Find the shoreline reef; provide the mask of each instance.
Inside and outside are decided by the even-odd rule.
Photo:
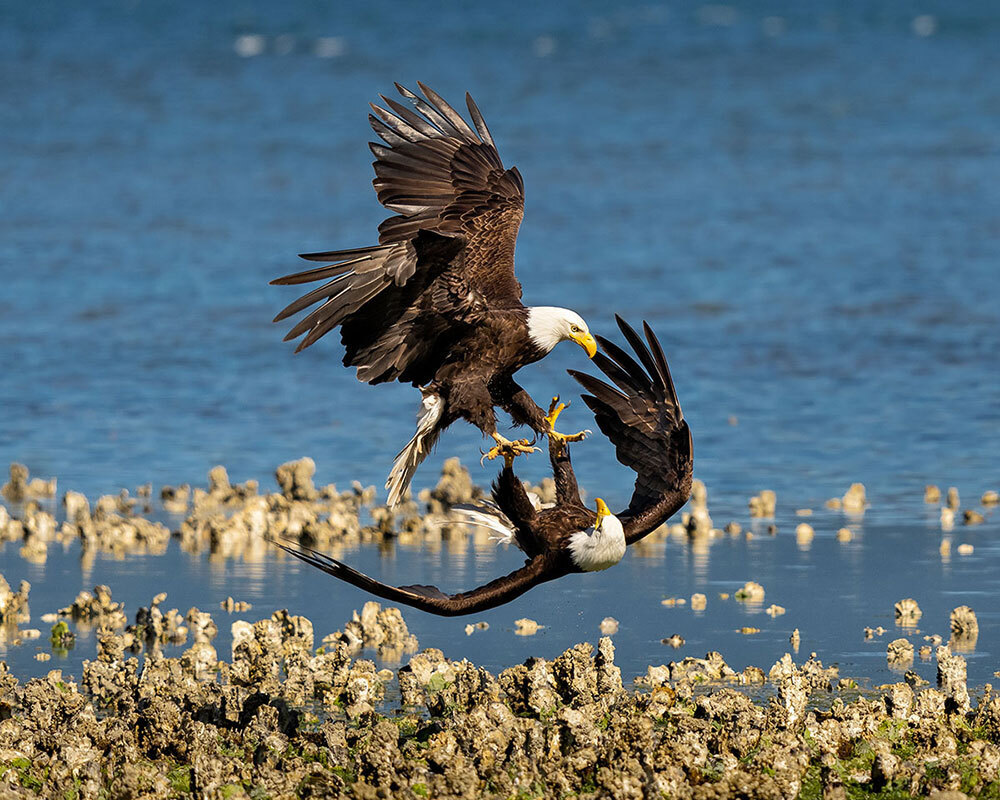
[[[73,646],[73,626],[96,631],[96,659],[84,661],[78,681],[59,670],[22,682],[0,660],[0,797],[72,800],[131,798],[519,798],[839,798],[967,797],[1000,798],[1000,699],[988,684],[970,694],[964,653],[973,648],[979,629],[972,609],[955,609],[948,645],[936,636],[937,687],[931,687],[912,671],[900,682],[865,690],[813,657],[798,665],[788,653],[767,671],[754,666],[737,673],[715,652],[651,667],[632,682],[623,682],[610,636],[571,647],[551,661],[533,657],[496,675],[466,660],[452,661],[436,648],[419,649],[399,610],[370,602],[338,631],[316,644],[310,619],[280,611],[257,621],[233,620],[228,661],[211,644],[220,629],[208,612],[165,609],[161,592],[130,621],[107,586],[97,586],[60,611],[43,614],[53,651]],[[232,485],[224,468],[212,469],[207,488],[163,487],[156,512],[151,487],[90,500],[68,491],[55,510],[56,482],[36,480],[17,464],[0,493],[17,510],[14,517],[0,504],[0,537],[33,563],[44,563],[49,546],[80,540],[83,565],[100,553],[162,553],[172,537],[188,552],[258,561],[269,554],[267,537],[289,537],[322,549],[392,541],[430,547],[492,546],[487,535],[454,523],[447,510],[483,494],[456,460],[447,461],[439,484],[393,511],[375,503],[374,488],[313,486],[314,462],[303,458],[277,468],[278,492],[261,494],[255,481]],[[649,538],[740,536],[740,525],[712,526],[704,485],[696,481],[690,511]],[[14,646],[44,635],[29,627],[29,583],[13,586],[0,584],[0,630]],[[827,506],[861,515],[867,503],[860,484]],[[749,503],[750,516],[774,517],[775,494],[764,491]],[[913,645],[901,638],[887,646],[890,663],[912,663]],[[897,602],[896,617],[912,623],[921,613],[912,597]],[[359,656],[375,651],[382,663],[407,663],[391,671]],[[545,503],[553,490],[549,480],[531,490]],[[763,588],[749,581],[741,592],[763,601]],[[227,597],[222,610],[249,610],[248,604]],[[813,531],[803,522],[796,534],[806,547]],[[177,657],[164,656],[164,645],[186,646]],[[175,520],[170,527],[153,517],[161,511]],[[983,496],[986,513],[997,504]]]
[[[128,649],[136,635],[153,644],[170,626],[152,613],[144,626],[123,634],[100,632],[97,659],[84,662],[80,683],[56,670],[22,684],[0,661],[0,795],[15,798],[289,798],[324,797],[381,798],[821,798],[937,796],[943,799],[1000,796],[1000,700],[987,685],[974,703],[965,684],[965,660],[940,647],[938,689],[906,681],[862,692],[814,659],[797,666],[788,654],[766,674],[753,666],[738,674],[716,653],[650,668],[629,690],[623,683],[610,637],[574,646],[550,661],[535,657],[495,675],[466,660],[451,661],[433,647],[417,652],[396,672],[357,657],[365,646],[381,653],[415,651],[417,644],[399,611],[373,602],[315,648],[311,621],[280,611],[256,622],[235,621],[231,660],[219,660],[210,642],[215,624],[203,613],[192,646],[176,658],[164,657],[156,646],[147,646],[142,664]]]

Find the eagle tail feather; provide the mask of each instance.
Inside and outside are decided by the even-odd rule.
[[[389,491],[387,504],[392,508],[399,503],[410,484],[411,480],[417,469],[433,448],[441,432],[437,425],[443,413],[444,401],[440,396],[431,392],[425,392],[418,415],[416,432],[409,442],[397,455],[385,485]]]
[[[482,502],[478,505],[464,504],[456,505],[451,508],[452,513],[464,524],[476,526],[492,531],[490,538],[499,543],[519,545],[516,538],[516,530],[510,519],[493,503]]]

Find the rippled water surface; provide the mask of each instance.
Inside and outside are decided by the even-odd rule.
[[[421,643],[496,669],[597,637],[604,616],[619,619],[618,658],[628,677],[667,660],[716,648],[735,666],[769,665],[787,650],[790,631],[844,674],[886,681],[885,644],[893,637],[892,603],[913,595],[924,609],[920,632],[947,635],[949,611],[964,603],[977,610],[981,632],[968,666],[974,684],[991,680],[1000,647],[998,516],[943,534],[937,508],[921,502],[925,483],[959,487],[965,509],[1000,483],[1000,312],[996,293],[1000,245],[1000,8],[972,1],[857,6],[815,2],[720,5],[547,4],[525,15],[520,5],[170,3],[6,4],[0,35],[0,344],[0,462],[17,461],[91,497],[140,484],[203,483],[211,465],[225,463],[234,480],[269,479],[277,463],[310,454],[320,482],[381,484],[392,457],[411,433],[418,394],[408,386],[362,386],[342,366],[335,336],[295,357],[270,319],[294,294],[266,282],[297,267],[295,252],[370,244],[382,215],[371,190],[366,103],[397,81],[423,80],[457,103],[467,88],[476,96],[505,158],[525,175],[527,207],[517,252],[527,303],[569,305],[607,335],[616,312],[652,322],[664,344],[695,440],[696,475],[706,482],[715,525],[735,520],[757,534],[694,543],[675,538],[630,552],[616,569],[542,586],[509,606],[481,615],[492,627],[466,638],[462,622],[405,612]],[[79,589],[107,582],[131,615],[157,591],[168,591],[168,606],[214,608],[228,594],[254,603],[251,620],[282,606],[312,617],[320,634],[335,630],[366,597],[285,560],[216,562],[179,551],[81,565],[77,548],[52,547],[44,566],[23,562],[10,542],[0,553],[5,578],[30,580],[33,617],[69,603]],[[389,582],[434,582],[454,592],[518,566],[517,553],[466,547],[362,549],[344,557]],[[582,483],[618,507],[626,503],[632,480],[600,438],[573,451]],[[579,349],[566,346],[520,375],[536,399],[575,391],[563,369],[584,366]],[[435,482],[441,459],[455,454],[474,465],[482,441],[474,430],[456,424],[416,478],[418,487]],[[764,487],[778,492],[777,536],[749,523],[745,501]],[[870,509],[855,519],[822,507],[856,480],[867,485]],[[36,647],[0,645],[0,654],[19,675],[38,674],[60,662],[35,662]],[[752,578],[765,586],[766,604],[755,608],[718,598]],[[798,508],[812,508],[816,536],[808,548],[795,541]],[[512,621],[526,615],[546,626],[534,637],[515,637]],[[72,672],[94,649],[86,633],[63,665]],[[659,601],[706,593],[704,612]],[[566,428],[591,424],[581,402],[563,415]],[[540,479],[547,465],[538,456],[519,466],[525,478]],[[219,654],[228,655],[227,621],[219,612]],[[659,643],[674,632],[688,640],[678,652]],[[864,641],[865,625],[890,628],[883,637]],[[846,523],[856,534],[848,544],[833,536]],[[773,619],[762,612],[773,601],[788,611]],[[943,536],[954,545],[947,560],[938,553]],[[933,662],[914,667],[933,680]],[[473,466],[483,484],[493,471]]]

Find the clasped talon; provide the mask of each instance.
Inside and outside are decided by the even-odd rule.
[[[506,467],[511,467],[516,456],[523,453],[539,452],[540,448],[534,446],[534,440],[523,439],[511,441],[497,434],[492,435],[497,444],[488,451],[484,452],[480,461],[481,467],[485,460],[493,460],[499,456],[503,455]]]
[[[590,430],[585,430],[572,434],[563,434],[555,430],[555,424],[560,414],[568,407],[569,403],[561,403],[558,394],[552,398],[549,408],[548,414],[545,418],[548,428],[548,435],[560,445],[560,449],[563,449],[568,442],[582,441],[588,435],[592,433]]]

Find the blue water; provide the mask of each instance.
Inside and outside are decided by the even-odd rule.
[[[765,487],[779,492],[779,536],[716,541],[708,558],[673,540],[602,575],[568,578],[489,614],[492,630],[466,639],[458,624],[407,614],[422,643],[497,668],[591,638],[605,614],[622,620],[618,655],[629,674],[678,655],[658,642],[675,631],[689,639],[681,655],[718,648],[735,664],[768,664],[784,652],[791,627],[801,628],[804,648],[856,675],[885,679],[884,641],[862,642],[864,625],[891,624],[892,602],[912,594],[924,609],[928,629],[946,635],[948,610],[966,602],[979,612],[981,635],[969,674],[982,684],[1000,664],[997,516],[952,537],[975,545],[974,555],[941,561],[937,512],[920,502],[925,482],[960,488],[965,507],[1000,483],[999,309],[996,290],[1000,255],[1000,9],[988,2],[916,4],[741,3],[733,5],[546,4],[526,14],[520,4],[330,4],[4,3],[0,39],[0,332],[0,463],[16,460],[91,496],[145,483],[201,482],[212,464],[226,464],[233,480],[268,479],[277,463],[307,454],[317,460],[317,482],[381,484],[395,451],[411,435],[418,394],[410,386],[362,386],[342,367],[335,335],[296,357],[270,319],[296,292],[266,282],[301,266],[294,253],[370,244],[383,214],[372,193],[366,103],[400,82],[424,81],[458,104],[466,88],[476,96],[508,165],[517,164],[525,178],[527,205],[516,256],[527,303],[572,306],[599,332],[614,333],[613,313],[650,321],[662,337],[695,442],[696,474],[708,484],[715,523],[746,518],[746,498]],[[76,591],[106,579],[132,611],[162,589],[176,602],[210,607],[230,593],[256,602],[255,613],[286,605],[334,630],[365,597],[286,563],[213,565],[171,549],[166,557],[100,561],[84,574],[73,553],[53,552],[45,568],[27,565],[8,544],[0,559],[7,580],[30,577],[36,614],[69,603]],[[437,554],[399,549],[392,558],[362,550],[352,561],[389,580],[437,580],[456,590],[517,565],[514,553]],[[808,552],[795,546],[793,511],[841,494],[853,480],[866,483],[871,506],[851,545],[831,538],[845,520],[827,511],[812,518],[818,536]],[[632,477],[595,438],[573,451],[581,482],[619,507],[627,501]],[[579,349],[566,345],[518,376],[536,399],[575,392],[564,368],[586,366]],[[474,465],[482,441],[476,431],[456,425],[416,478],[417,487],[434,483],[441,459],[455,454]],[[714,598],[755,578],[790,612],[775,620]],[[707,593],[705,615],[659,606],[661,597]],[[524,640],[503,632],[525,614],[548,626]],[[23,673],[45,669],[23,648],[5,654]],[[591,424],[580,402],[562,417],[565,429]],[[540,479],[546,463],[537,457],[520,466],[525,478]],[[732,632],[750,621],[764,631],[754,638]]]

